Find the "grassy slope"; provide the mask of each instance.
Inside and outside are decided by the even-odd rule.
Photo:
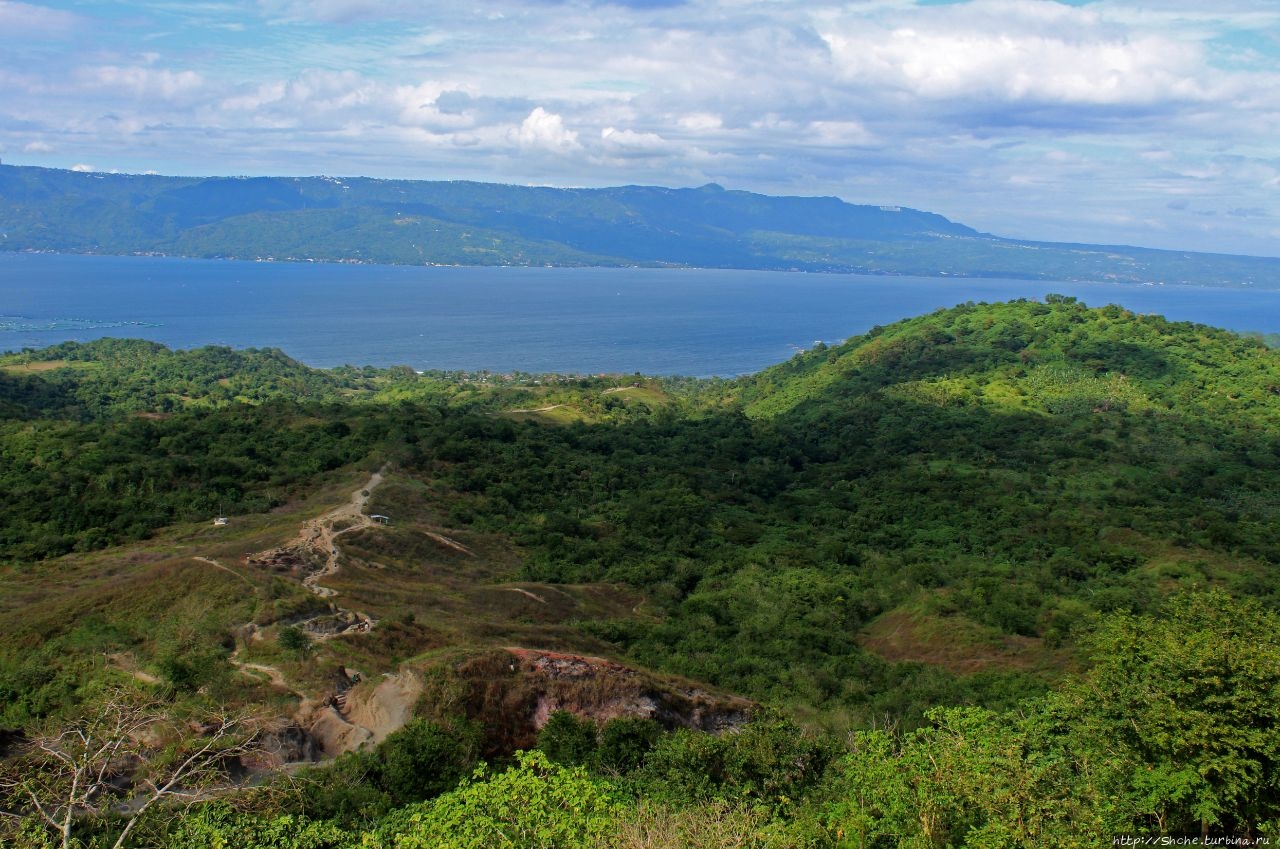
[[[363,473],[350,465],[300,477],[274,509],[254,508],[217,533],[203,522],[173,525],[149,540],[37,564],[19,562],[0,574],[5,654],[3,685],[45,699],[12,709],[10,722],[68,699],[101,643],[119,658],[112,667],[172,676],[174,659],[202,666],[212,693],[242,688],[225,664],[241,622],[257,621],[269,639],[239,643],[243,659],[280,665],[298,683],[319,689],[335,664],[382,672],[424,653],[514,645],[628,657],[657,668],[860,721],[881,711],[912,713],[935,701],[1004,699],[1071,664],[1069,646],[1092,610],[1146,609],[1167,589],[1207,582],[1268,600],[1277,599],[1277,549],[1267,530],[1276,516],[1278,357],[1252,342],[1206,328],[1063,302],[964,307],[900,323],[833,349],[810,352],[744,382],[739,390],[746,415],[716,410],[722,386],[690,414],[687,397],[651,383],[481,384],[386,373],[319,376],[267,355],[249,357],[260,373],[313,405],[287,414],[304,446],[321,435],[400,462],[369,508],[393,516],[393,526],[343,537],[344,569],[330,581],[344,603],[382,620],[375,632],[327,641],[309,658],[288,655],[271,639],[279,625],[316,602],[290,577],[246,569],[243,556],[282,544],[309,517],[347,499]],[[51,350],[47,360],[76,362],[76,369],[8,363],[17,380],[53,382],[15,392],[30,416],[41,398],[78,415],[108,387],[124,414],[155,413],[145,405],[169,398],[179,413],[147,424],[159,441],[125,443],[145,452],[186,431],[182,404],[207,407],[207,427],[222,422],[247,438],[282,421],[280,410],[260,420],[244,412],[256,384],[221,354],[174,355],[125,347],[126,351]],[[561,428],[504,419],[496,413],[562,404]],[[34,425],[17,421],[5,445],[16,459],[27,448],[13,436]],[[109,418],[95,426],[130,433],[139,420]],[[192,561],[195,555],[215,558],[244,577]]]

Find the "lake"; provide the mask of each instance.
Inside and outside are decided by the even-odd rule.
[[[820,341],[834,343],[879,325],[961,303],[1042,297],[1051,292],[1073,295],[1094,307],[1116,302],[1130,309],[1242,331],[1280,332],[1280,291],[987,279],[948,279],[719,270],[633,269],[459,268],[252,262],[0,253],[0,351],[109,336],[147,338],[179,349],[215,344],[237,347],[277,347],[311,366],[404,365],[419,369],[730,376],[758,371]]]

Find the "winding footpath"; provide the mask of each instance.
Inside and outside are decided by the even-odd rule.
[[[324,558],[325,566],[303,579],[303,585],[320,597],[329,598],[339,594],[334,589],[321,585],[319,581],[336,573],[340,567],[340,556],[335,541],[338,536],[354,531],[374,527],[375,521],[363,511],[372,492],[382,481],[384,468],[372,474],[366,485],[354,492],[348,502],[316,518],[305,522],[299,536],[287,546],[301,553],[306,552],[318,553]],[[335,530],[335,525],[348,522],[343,528]]]
[[[228,659],[244,675],[268,682],[274,687],[297,696],[300,704],[293,718],[310,736],[317,738],[322,749],[331,756],[381,739],[411,717],[411,707],[421,689],[411,677],[387,676],[369,698],[377,700],[379,707],[372,718],[357,710],[358,716],[348,717],[347,691],[359,676],[319,699],[293,686],[277,666],[240,660],[241,650],[249,641],[262,638],[255,624],[247,623],[239,628],[244,636]],[[248,565],[273,563],[314,564],[321,561],[324,565],[304,577],[301,582],[310,592],[329,601],[339,595],[338,590],[320,583],[340,571],[341,558],[336,539],[344,534],[373,527],[378,523],[364,512],[371,494],[383,481],[386,465],[351,495],[348,501],[315,518],[304,521],[296,537],[279,547],[245,557]],[[378,621],[364,612],[345,609],[330,601],[328,612],[292,623],[318,642],[346,633],[369,632]],[[192,559],[227,572],[254,587],[254,582],[244,574],[211,557],[193,555]],[[443,537],[445,543],[471,555],[463,545]],[[136,670],[132,673],[143,680],[152,677]]]
[[[363,512],[372,492],[383,480],[384,468],[373,473],[367,482],[353,493],[349,501],[317,517],[304,522],[298,535],[283,546],[249,556],[247,560],[268,560],[287,555],[305,562],[324,561],[322,567],[303,578],[302,585],[321,598],[330,599],[338,595],[338,591],[319,582],[339,572],[341,557],[335,540],[341,535],[375,526],[376,522]],[[330,603],[331,612],[293,623],[317,640],[324,640],[343,633],[370,631],[378,622],[366,613],[346,609]],[[232,655],[231,662],[240,668],[265,674],[278,686],[291,690],[276,667],[238,661],[239,649]],[[194,555],[194,560],[223,570],[253,585],[245,575],[213,558]]]

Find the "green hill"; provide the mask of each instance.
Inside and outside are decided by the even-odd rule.
[[[11,355],[0,362],[0,487],[18,496],[0,518],[0,727],[33,733],[90,709],[108,686],[147,687],[174,710],[214,703],[257,705],[279,716],[333,693],[334,670],[361,670],[372,682],[352,689],[348,721],[370,722],[379,681],[419,682],[408,701],[420,725],[364,754],[346,756],[300,798],[259,810],[302,813],[341,833],[330,845],[398,845],[396,834],[443,841],[451,804],[469,810],[526,773],[604,794],[601,844],[580,836],[549,845],[710,845],[712,818],[765,846],[899,845],[1028,845],[1116,833],[1242,832],[1275,826],[1275,611],[1280,603],[1280,353],[1226,331],[1051,296],[1046,303],[969,304],[893,324],[734,382],[528,378],[499,382],[397,369],[315,372],[274,351],[167,351],[150,343],[105,342]],[[560,718],[536,739],[574,774],[526,761],[417,809],[400,806],[452,788],[480,752],[500,761],[559,705],[601,725]],[[267,826],[210,809],[181,827],[245,831]],[[677,828],[654,844],[616,842],[626,829]],[[655,725],[608,726],[606,718],[649,709]],[[429,790],[405,790],[415,768],[432,777]],[[692,729],[739,724],[739,735],[709,736]],[[753,714],[734,695],[787,712]]]

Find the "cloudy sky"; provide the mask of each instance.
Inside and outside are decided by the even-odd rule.
[[[1280,256],[1280,3],[1275,0],[609,0],[92,0],[0,3],[0,159],[9,164],[190,175],[327,175],[476,180],[562,186],[719,184],[773,194],[836,195],[853,203],[911,205],[1004,236]]]

